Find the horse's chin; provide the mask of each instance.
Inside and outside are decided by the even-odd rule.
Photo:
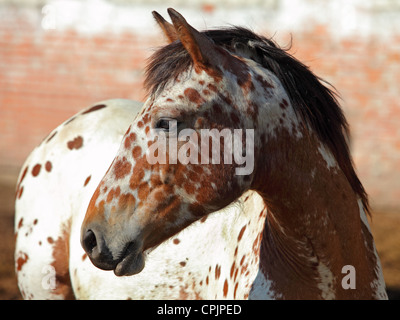
[[[145,265],[145,261],[143,252],[130,252],[122,259],[117,264],[114,270],[114,274],[117,276],[129,276],[134,275],[140,273],[143,269]]]

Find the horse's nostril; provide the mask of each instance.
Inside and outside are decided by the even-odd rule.
[[[93,225],[91,229],[83,230],[82,233],[81,244],[84,250],[87,254],[93,264],[97,267],[104,270],[114,270],[115,266],[118,261],[115,261],[102,236],[101,232]]]
[[[90,254],[97,245],[97,242],[96,237],[93,231],[89,229],[86,232],[83,239],[83,246],[86,252]]]

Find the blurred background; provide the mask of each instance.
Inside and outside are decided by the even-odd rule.
[[[193,26],[199,29],[230,25],[246,26],[259,33],[274,38],[283,48],[293,43],[290,52],[307,65],[318,75],[333,84],[341,96],[341,103],[351,127],[351,149],[358,174],[370,196],[373,211],[372,228],[383,266],[384,274],[391,298],[399,298],[400,294],[400,29],[400,0],[219,0],[138,0],[134,1],[120,0],[51,1],[37,0],[0,0],[0,299],[20,299],[14,274],[13,248],[14,242],[13,219],[15,187],[18,173],[26,157],[55,127],[83,108],[101,100],[113,98],[124,98],[144,101],[145,95],[142,84],[146,60],[157,47],[164,44],[164,39],[151,14],[154,9],[167,18],[166,8],[173,7],[180,11]]]

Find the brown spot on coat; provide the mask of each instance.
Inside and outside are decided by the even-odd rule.
[[[143,116],[143,120],[142,118],[144,124],[146,124],[150,122],[151,118],[149,113],[147,113]]]
[[[84,183],[84,187],[88,184],[91,178],[91,175],[87,177]]]
[[[35,177],[39,175],[41,168],[41,164],[37,164],[33,167],[32,171],[32,175]]]
[[[139,185],[145,174],[143,169],[140,165],[136,164],[134,168],[133,167],[132,176],[131,174],[129,185],[132,190],[135,190]]]
[[[77,149],[81,148],[83,144],[83,139],[80,135],[72,140],[67,142],[67,146],[70,150]]]
[[[28,260],[29,258],[27,254],[23,252],[19,252],[18,255],[18,257],[16,261],[16,269],[17,271],[21,271],[21,270],[24,265]]]
[[[215,271],[215,278],[217,281],[220,277],[221,273],[221,266],[217,265],[216,264]]]
[[[185,88],[184,94],[189,100],[189,101],[194,103],[198,105],[198,106],[204,103],[205,102],[203,98],[201,96],[198,91],[192,88],[187,88],[186,90]]]
[[[28,165],[24,170],[20,180],[19,182],[19,186],[21,184],[25,177],[28,170]]]
[[[125,148],[129,149],[131,145],[131,143],[135,141],[136,139],[136,133],[133,132],[128,135],[130,136],[126,136],[124,144]]]
[[[119,160],[115,162],[114,167],[114,174],[116,179],[118,180],[123,178],[130,173],[132,167],[131,163],[126,160],[126,158],[123,158],[123,160]]]
[[[216,86],[212,84],[208,84],[207,87],[209,90],[216,93],[218,90]]]
[[[22,183],[26,175],[28,170],[28,166],[26,166],[23,172],[19,182],[18,183],[16,189],[16,195],[17,199],[20,199],[22,195],[23,189],[23,185],[21,188],[21,183]]]
[[[230,274],[230,278],[233,278],[234,273],[235,269],[235,263],[234,261],[231,267]]]
[[[107,203],[110,203],[114,197],[119,197],[120,193],[120,187],[118,186],[115,190],[114,188],[110,190],[107,196]]]
[[[272,84],[269,82],[264,78],[260,75],[258,75],[255,77],[258,82],[259,82],[264,89],[273,88],[274,88],[273,84]]]
[[[23,223],[23,218],[22,218],[19,220],[18,227],[16,228],[20,229],[22,227]]]
[[[119,208],[124,209],[129,208],[133,208],[135,204],[136,200],[134,196],[132,194],[128,193],[124,194],[122,194],[119,198],[118,204]]]
[[[238,236],[238,241],[240,241],[242,239],[244,232],[246,228],[246,224],[245,226],[243,226]]]
[[[54,242],[52,255],[54,260],[51,265],[54,267],[56,275],[56,286],[53,292],[58,295],[62,295],[64,299],[69,300],[75,299],[75,297],[72,288],[69,271],[69,244],[70,228],[71,224],[69,220],[64,226],[63,224],[62,232],[59,238]]]
[[[150,187],[149,189],[149,184],[146,182],[144,182],[140,184],[138,188],[138,196],[141,201],[144,201],[147,197],[149,193]]]
[[[234,299],[236,299],[236,295],[239,282],[238,284],[237,282],[234,288]]]
[[[18,199],[20,199],[22,195],[24,188],[23,186],[19,188],[18,194],[17,198],[18,196]]]
[[[136,159],[142,154],[142,150],[140,146],[135,146],[132,151],[132,155],[134,159]]]
[[[223,293],[224,297],[227,297],[228,291],[228,283],[226,278],[225,280],[223,289]]]
[[[48,160],[45,164],[45,169],[47,172],[51,172],[52,168],[52,163],[49,161]]]
[[[46,140],[46,144],[47,143],[54,138],[57,133],[57,131],[54,132],[54,133],[50,135],[48,139]]]
[[[82,114],[86,114],[102,109],[106,107],[106,105],[104,104],[98,104],[100,105],[96,105],[83,112]]]
[[[65,122],[64,121],[64,126],[74,121],[77,117],[75,116],[71,118]]]

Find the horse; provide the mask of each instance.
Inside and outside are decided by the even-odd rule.
[[[70,118],[53,130],[31,153],[23,165],[17,183],[15,210],[15,269],[21,294],[24,299],[167,299],[196,298],[182,282],[187,274],[198,272],[188,264],[186,258],[205,255],[197,244],[195,234],[202,234],[219,242],[222,252],[225,239],[211,236],[215,230],[231,230],[233,222],[248,219],[247,213],[256,210],[262,211],[264,207],[262,200],[257,194],[250,192],[242,197],[233,205],[224,210],[230,218],[226,219],[225,215],[216,214],[200,221],[154,250],[148,258],[148,270],[134,277],[117,277],[113,274],[107,273],[93,266],[80,244],[80,229],[90,198],[110,165],[118,149],[125,132],[143,104],[135,101],[124,99],[112,99],[93,104]],[[165,274],[160,276],[157,271],[161,268],[165,270]],[[218,255],[217,249],[215,258],[216,262]]]
[[[368,196],[355,171],[348,145],[349,127],[334,90],[307,67],[274,42],[243,27],[230,27],[200,32],[191,26],[180,13],[171,8],[167,10],[172,24],[155,12],[153,14],[171,43],[157,50],[150,59],[146,71],[145,87],[149,94],[141,111],[130,125],[112,162],[90,200],[81,228],[81,243],[91,262],[98,268],[111,271],[119,277],[136,276],[146,271],[147,261],[153,250],[203,219],[207,221],[212,213],[225,208],[250,191],[257,193],[268,210],[247,212],[249,218],[247,222],[233,220],[228,229],[215,228],[208,234],[192,234],[197,245],[195,252],[182,263],[183,268],[190,266],[198,271],[180,279],[185,295],[190,292],[198,298],[275,299],[387,299],[381,265],[367,219],[369,213]],[[202,136],[202,130],[227,131],[245,130],[250,135],[234,141],[231,153],[254,158],[251,172],[242,173],[243,161],[228,161],[222,147],[232,145],[232,141],[203,149],[210,137]],[[210,151],[222,161],[198,162],[201,152]],[[165,269],[159,268],[157,276],[165,276]],[[172,145],[181,156],[178,162]],[[167,161],[160,161],[162,152]]]

